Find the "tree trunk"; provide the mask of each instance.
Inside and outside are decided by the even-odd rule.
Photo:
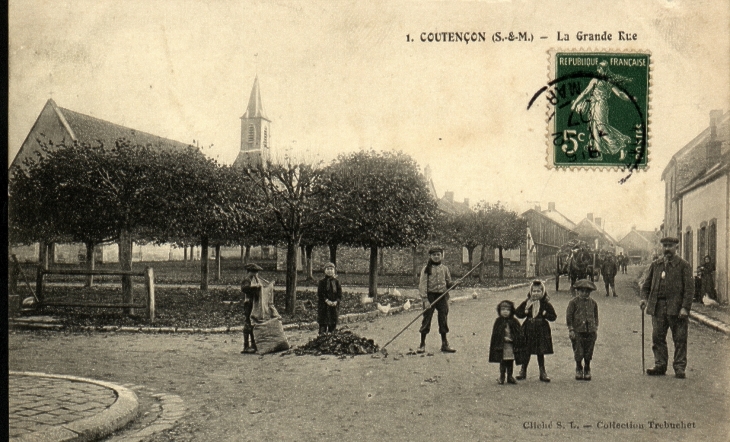
[[[49,270],[48,251],[48,243],[43,241],[39,242],[39,265],[45,270]]]
[[[209,241],[207,236],[203,235],[201,238],[201,279],[200,290],[204,291],[208,291],[209,262],[208,257],[208,247]]]
[[[468,255],[468,263],[469,269],[473,268],[473,254],[475,247],[475,246],[471,247],[467,247]]]
[[[305,247],[306,257],[306,281],[310,281],[314,280],[313,273],[313,255],[312,257],[314,246],[309,245]]]
[[[286,313],[292,316],[295,312],[297,281],[297,254],[299,247],[298,241],[296,241],[290,238],[287,243],[286,274]]]
[[[488,247],[486,245],[482,245],[481,251],[480,262],[482,262],[482,265],[479,270],[479,282],[484,283],[485,281],[487,262],[486,263],[487,255],[487,251]]]
[[[243,265],[247,264],[246,263],[246,259],[245,254],[246,246],[244,245],[239,246],[241,247],[240,260]]]
[[[503,253],[503,248],[504,247],[500,246],[498,247],[499,253],[499,279],[503,279],[504,277],[504,272]]]
[[[94,257],[95,245],[92,241],[86,244],[86,263],[87,271],[92,272],[94,271],[95,267]],[[94,278],[92,274],[87,275],[86,287],[93,287]]]
[[[336,261],[337,259],[337,252],[338,244],[329,244],[329,261],[334,264],[337,265]]]
[[[220,281],[221,277],[221,246],[220,244],[216,244],[215,248],[216,260],[216,270],[214,280],[216,281]]]
[[[133,246],[131,233],[127,229],[123,229],[120,233],[118,246],[119,248],[120,267],[122,271],[132,271],[132,250]],[[131,304],[133,301],[132,281],[131,276],[126,275],[122,277],[122,301],[126,304]],[[130,315],[134,314],[134,310],[130,308],[124,308],[124,314]]]
[[[306,250],[304,246],[299,246],[299,251],[300,255],[299,256],[300,260],[298,260],[298,268],[300,263],[299,261],[303,258],[304,259],[304,263],[302,263],[301,270],[304,274],[306,266]]]
[[[378,262],[378,275],[382,276],[384,273],[384,249],[380,247],[379,251]]]
[[[415,279],[415,283],[418,284],[420,280],[420,264],[418,255],[417,250],[417,246],[414,246],[412,249],[413,272]]]
[[[184,244],[183,246],[184,252],[184,260],[183,258],[184,263],[187,263],[188,259],[188,250],[187,245]]]
[[[48,248],[48,260],[50,265],[55,265],[55,255],[56,243],[54,242],[50,242]]]
[[[250,257],[251,245],[246,245],[245,248],[244,261],[244,265],[247,265],[250,261]]]
[[[370,250],[369,280],[369,296],[375,299],[377,298],[377,279],[378,251],[378,247],[371,247]]]

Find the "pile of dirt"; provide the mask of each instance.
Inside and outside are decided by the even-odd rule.
[[[297,355],[337,355],[335,356],[372,354],[378,352],[379,346],[371,339],[367,339],[359,336],[347,330],[343,331],[337,330],[338,331],[321,335],[311,340],[305,345],[297,347],[292,351]]]

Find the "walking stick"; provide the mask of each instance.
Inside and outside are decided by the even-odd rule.
[[[641,351],[642,357],[642,373],[645,373],[645,307],[643,307],[639,310],[641,310],[641,328],[642,326],[641,335],[642,347]]]
[[[463,276],[458,280],[452,284],[453,285],[432,302],[429,308],[425,309],[417,316],[397,334],[389,341],[382,347],[380,351],[384,354],[388,354],[384,349],[397,338],[427,311],[434,308],[434,305],[437,303],[447,294],[483,263],[481,260],[479,263],[470,270]]]

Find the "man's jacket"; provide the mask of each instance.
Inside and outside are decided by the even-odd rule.
[[[661,294],[666,298],[667,306],[667,315],[677,316],[683,307],[689,313],[694,295],[694,284],[692,268],[689,263],[675,254],[667,263],[664,259],[655,260],[650,266],[649,272],[641,287],[642,297],[647,301],[646,314],[654,315],[658,298]]]

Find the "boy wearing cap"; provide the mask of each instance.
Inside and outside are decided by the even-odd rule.
[[[575,283],[574,287],[578,293],[577,297],[572,298],[568,305],[566,313],[566,320],[573,349],[576,363],[576,380],[591,380],[590,362],[592,358],[599,324],[598,317],[598,305],[590,296],[591,291],[597,290],[594,283],[586,279],[581,279]]]
[[[319,281],[317,294],[318,298],[318,314],[319,334],[330,333],[334,332],[337,326],[339,305],[342,298],[342,291],[340,283],[336,278],[335,269],[335,264],[331,263],[327,263],[324,267],[325,277]]]
[[[244,298],[243,302],[244,316],[244,327],[243,331],[244,339],[244,347],[241,354],[253,354],[257,351],[253,333],[253,327],[251,321],[251,314],[253,309],[253,305],[256,298],[260,298],[262,289],[264,285],[265,281],[258,276],[258,272],[264,269],[255,264],[249,264],[244,267],[247,273],[242,282],[241,290]]]
[[[646,314],[652,316],[652,348],[655,360],[655,366],[646,370],[647,375],[660,376],[665,374],[668,366],[668,349],[666,341],[667,332],[671,328],[675,349],[673,367],[677,378],[684,379],[687,362],[687,350],[688,318],[694,295],[694,284],[692,268],[688,262],[678,256],[677,252],[679,240],[673,237],[666,237],[661,240],[663,252],[663,259],[658,259],[651,264],[648,274],[642,285],[640,306]]]
[[[439,330],[442,340],[441,352],[453,353],[457,351],[450,347],[447,339],[448,327],[448,314],[449,308],[448,304],[449,296],[448,294],[432,305],[432,303],[448,289],[452,286],[451,276],[448,267],[442,264],[443,250],[441,247],[434,247],[429,250],[429,262],[422,270],[420,275],[419,290],[425,310],[420,330],[421,336],[421,341],[416,353],[425,353],[425,339],[430,330],[434,308],[438,313],[438,320]]]

